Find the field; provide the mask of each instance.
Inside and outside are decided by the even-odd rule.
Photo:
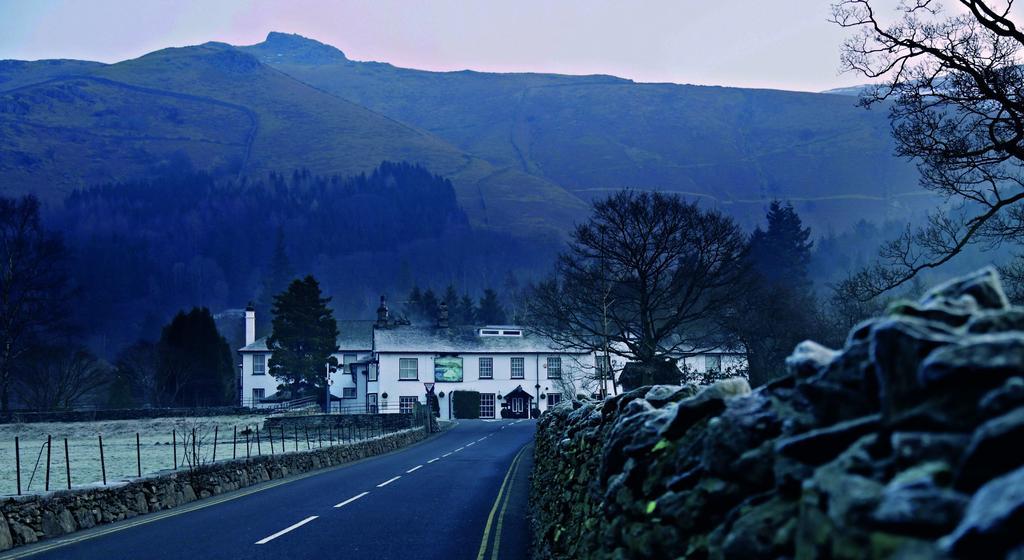
[[[95,422],[10,424],[0,425],[0,496],[16,493],[15,437],[19,438],[22,493],[34,493],[44,491],[47,458],[46,443],[48,435],[52,438],[52,451],[50,455],[50,490],[67,488],[67,467],[64,444],[66,437],[72,487],[103,484],[98,436],[102,437],[107,484],[137,477],[136,433],[139,438],[138,457],[143,475],[173,469],[176,451],[178,467],[187,469],[194,460],[192,453],[192,429],[196,434],[196,449],[200,464],[213,461],[215,427],[217,434],[216,460],[231,459],[233,452],[239,457],[246,457],[248,436],[248,452],[252,455],[271,453],[272,449],[263,428],[264,415],[169,418]],[[320,445],[317,434],[309,433],[309,444],[301,431],[296,442],[294,433],[285,434],[287,449],[291,451]],[[340,437],[350,438],[355,434],[335,434],[321,433],[324,446]],[[281,453],[281,433],[274,433],[274,453]],[[232,433],[237,429],[238,440],[232,446]],[[256,440],[257,425],[261,431],[259,445]]]

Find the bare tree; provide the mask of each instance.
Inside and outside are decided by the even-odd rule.
[[[844,43],[841,60],[843,68],[884,82],[867,90],[860,100],[865,107],[889,101],[898,155],[916,160],[924,187],[945,197],[948,206],[932,212],[926,225],[910,228],[882,248],[880,262],[849,277],[846,290],[864,300],[906,283],[920,272],[943,265],[973,242],[991,247],[1007,241],[1019,242],[1024,228],[1024,167],[1024,73],[1019,54],[1024,42],[1024,34],[1012,18],[1013,0],[1002,2],[982,0],[905,0],[900,3],[893,21],[886,22],[877,9],[878,0],[844,0],[832,6],[833,22],[857,32]]]
[[[719,314],[732,305],[745,281],[745,236],[731,219],[714,210],[706,210],[675,195],[624,191],[595,203],[592,219],[574,229],[568,251],[558,258],[554,277],[536,286],[530,305],[531,324],[540,332],[565,347],[615,355],[645,364],[662,363],[667,356],[685,352],[699,352],[718,347],[722,343]]]
[[[174,402],[175,394],[165,396],[160,392],[159,373],[160,362],[157,345],[147,341],[139,341],[126,348],[118,355],[116,363],[117,375],[127,381],[133,397],[137,397],[141,402],[155,406],[161,406]]]
[[[71,409],[84,397],[108,384],[111,379],[109,368],[88,351],[61,346],[36,348],[22,360],[19,369],[17,388],[19,396],[30,407],[41,410],[64,409]]]
[[[36,344],[46,342],[67,325],[66,305],[69,298],[68,277],[66,269],[66,253],[63,243],[57,235],[45,230],[41,222],[39,201],[33,195],[18,199],[0,198],[0,408],[8,411],[10,392],[13,382],[13,369],[17,361]]]

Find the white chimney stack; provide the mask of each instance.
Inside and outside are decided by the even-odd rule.
[[[251,303],[246,307],[245,314],[245,345],[247,346],[255,342],[256,336],[256,325],[255,310],[253,304]]]

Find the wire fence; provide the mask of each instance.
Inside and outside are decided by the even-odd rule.
[[[112,437],[97,433],[92,437],[55,437],[51,434],[30,436],[15,435],[12,442],[13,476],[0,479],[0,493],[17,495],[108,484],[115,481],[128,480],[160,472],[195,469],[202,466],[229,460],[307,451],[358,442],[390,435],[409,428],[392,419],[386,420],[384,415],[364,416],[360,421],[343,426],[299,426],[297,422],[290,426],[267,427],[258,423],[238,425],[203,422],[199,419],[181,421],[168,433],[141,432],[127,433],[121,431]]]

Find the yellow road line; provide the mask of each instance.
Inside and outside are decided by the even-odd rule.
[[[478,553],[477,560],[483,560],[485,555],[490,534],[491,527],[496,513],[504,495],[513,471],[527,446],[524,444],[511,463],[507,471],[494,503],[490,511],[484,530],[480,548]]]
[[[505,495],[504,502],[497,519],[497,524],[495,532],[495,536],[490,560],[498,560],[502,532],[505,515],[512,491],[511,485]],[[512,484],[514,485],[515,481],[521,462],[517,457],[511,477]]]

